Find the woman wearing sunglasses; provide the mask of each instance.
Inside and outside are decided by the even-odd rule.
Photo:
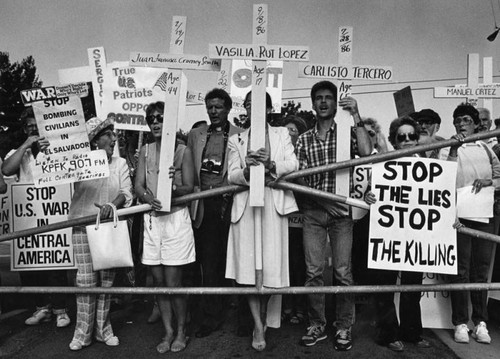
[[[418,348],[428,348],[431,346],[429,342],[422,338],[422,327],[420,302],[421,292],[404,292],[400,294],[400,299],[399,314],[400,318],[399,325],[394,302],[394,293],[393,292],[375,294],[375,303],[378,319],[378,323],[379,331],[377,341],[380,345],[385,345],[390,349],[394,351],[404,351],[404,345],[402,341],[414,343]],[[417,146],[418,144],[420,129],[418,123],[408,116],[395,119],[391,122],[389,132],[389,141],[396,150]],[[371,284],[380,285],[387,285],[396,284],[398,273],[397,271],[380,270],[369,269]],[[421,284],[424,273],[401,271],[401,284]],[[375,196],[369,189],[365,195],[365,200],[368,204],[372,204],[376,202]],[[421,156],[419,153],[414,156]]]
[[[188,208],[186,204],[172,206],[170,212],[160,212],[162,205],[156,197],[158,186],[166,185],[158,182],[158,174],[160,170],[168,170],[160,167],[160,160],[164,102],[157,102],[149,105],[146,109],[146,117],[154,142],[143,146],[139,155],[138,164],[135,181],[135,191],[138,198],[141,202],[150,204],[152,210],[144,216],[144,235],[142,263],[151,267],[155,286],[160,287],[182,287],[182,275],[184,265],[195,261],[194,237]],[[186,295],[157,295],[157,301],[165,331],[165,334],[156,348],[159,353],[183,351],[186,347],[188,339],[186,335],[186,316],[187,310]],[[194,187],[194,168],[192,154],[189,148],[182,144],[176,144],[173,166],[168,169],[172,182],[172,197],[182,196],[192,192]]]

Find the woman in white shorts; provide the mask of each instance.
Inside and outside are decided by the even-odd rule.
[[[156,197],[158,180],[164,105],[163,101],[149,104],[146,110],[146,119],[155,141],[142,147],[139,157],[135,183],[136,196],[144,203],[152,205],[152,211],[144,215],[144,239],[142,263],[151,266],[155,286],[178,287],[182,286],[182,275],[183,265],[194,262],[195,256],[194,237],[187,205],[172,206],[170,212],[160,212],[162,205]],[[178,352],[186,348],[188,338],[185,333],[186,313],[187,304],[185,295],[158,295],[157,300],[165,330],[165,335],[157,347],[157,352],[164,353],[168,351]],[[194,168],[191,150],[182,144],[176,144],[174,159],[174,165],[168,170],[172,179],[172,197],[185,195],[193,191],[194,183]],[[173,328],[173,318],[175,314],[177,328]]]

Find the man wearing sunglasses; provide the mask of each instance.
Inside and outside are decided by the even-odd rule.
[[[195,187],[203,191],[221,187],[227,185],[227,164],[228,156],[227,145],[229,137],[243,131],[231,124],[227,119],[232,106],[232,99],[226,91],[217,88],[208,92],[205,98],[206,109],[210,120],[210,126],[205,123],[196,128],[191,130],[188,136],[188,146],[192,151],[194,157],[195,173]],[[202,287],[225,287],[225,270],[227,243],[230,221],[232,195],[220,195],[211,197],[192,203],[192,212],[197,261],[201,268]],[[199,321],[201,325],[195,333],[196,337],[206,337],[221,326],[225,316],[226,303],[225,296],[206,295],[202,297],[198,310],[201,317]]]
[[[420,126],[421,130],[420,133],[419,144],[424,145],[433,143],[444,140],[443,138],[437,135],[437,133],[439,130],[441,122],[441,118],[436,112],[431,109],[424,109],[419,112],[410,115]],[[437,158],[440,150],[433,150],[429,151],[426,151],[425,157],[430,158]]]

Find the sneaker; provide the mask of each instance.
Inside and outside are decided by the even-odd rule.
[[[415,343],[418,348],[431,348],[431,343],[425,339],[423,338],[421,338]]]
[[[313,346],[318,342],[326,339],[327,338],[327,334],[325,332],[325,327],[320,325],[313,325],[309,327],[308,326],[306,335],[303,336],[301,341],[303,345],[308,346]]]
[[[50,309],[46,308],[40,308],[42,309],[37,309],[33,314],[32,316],[27,319],[26,318],[25,324],[28,325],[32,326],[33,325],[37,325],[44,322],[48,322],[51,320],[52,314]]]
[[[454,334],[454,338],[455,342],[460,343],[469,343],[469,329],[466,324],[460,324],[456,326],[455,327]]]
[[[59,328],[67,327],[71,322],[71,321],[68,315],[64,312],[56,315],[56,326]]]
[[[341,351],[347,351],[351,349],[352,347],[351,330],[349,329],[340,329],[336,331],[335,340],[335,344],[334,346],[336,350]]]
[[[472,337],[479,343],[491,344],[491,338],[487,329],[486,322],[482,321],[477,325],[476,325],[472,333]]]

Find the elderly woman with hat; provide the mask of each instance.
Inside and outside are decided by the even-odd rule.
[[[73,196],[68,217],[70,219],[91,215],[96,215],[101,209],[101,218],[107,218],[112,215],[113,207],[117,208],[130,206],[132,202],[132,187],[127,164],[125,159],[113,156],[114,147],[117,139],[111,119],[102,120],[98,118],[92,118],[86,122],[91,150],[104,150],[108,158],[110,173],[109,177],[90,180],[75,183]],[[119,346],[119,340],[114,334],[110,322],[109,314],[110,302],[110,294],[76,294],[77,312],[74,336],[69,346],[71,350],[76,351],[92,344],[92,336],[98,341],[110,346]],[[76,285],[80,287],[96,287],[100,281],[101,287],[111,287],[116,273],[113,269],[94,271],[85,227],[78,226],[73,228],[73,242],[77,266]]]

